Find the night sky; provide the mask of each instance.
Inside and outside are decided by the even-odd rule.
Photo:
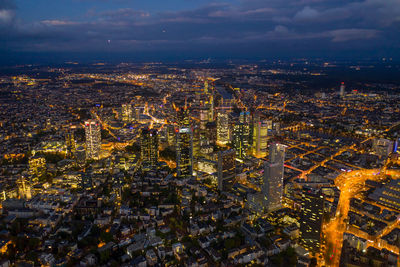
[[[128,58],[155,59],[160,58],[183,59],[187,58],[254,59],[285,57],[317,57],[346,59],[391,57],[400,59],[400,0],[366,0],[362,1],[344,0],[248,0],[226,1],[190,0],[16,0],[0,0],[0,60],[39,58],[49,57],[66,59],[70,56],[86,58]]]

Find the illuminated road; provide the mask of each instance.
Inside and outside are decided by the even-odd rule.
[[[346,151],[350,149],[354,149],[355,147],[355,145],[350,145],[352,146],[346,146],[342,148],[337,152],[333,155],[329,157],[317,164],[312,167],[308,170],[302,173],[300,177],[305,179],[307,176],[309,174],[316,169],[321,166],[324,166],[324,164],[331,160],[334,160],[334,158],[340,155]]]
[[[327,266],[339,266],[340,256],[343,240],[343,234],[346,229],[346,219],[347,219],[350,206],[350,199],[357,196],[361,192],[367,190],[364,186],[366,180],[370,180],[379,181],[385,178],[385,175],[380,175],[380,169],[373,169],[371,170],[358,170],[347,173],[343,173],[335,179],[335,184],[341,191],[337,209],[335,217],[323,227],[323,234],[326,242],[325,247],[325,251],[322,251],[323,255],[327,256],[327,262],[325,262]],[[394,177],[400,177],[400,171],[393,171],[395,170],[386,171],[384,168],[381,173],[391,175]],[[370,245],[375,247],[378,246],[374,241]]]

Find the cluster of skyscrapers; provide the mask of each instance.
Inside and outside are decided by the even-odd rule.
[[[237,162],[243,162],[249,155],[262,159],[268,157],[264,164],[263,184],[260,191],[254,195],[249,196],[250,206],[257,207],[253,210],[262,213],[272,211],[280,208],[282,203],[283,179],[285,152],[285,146],[277,143],[271,143],[273,136],[279,133],[279,123],[275,123],[271,120],[263,120],[257,112],[242,111],[237,119],[232,120],[232,107],[230,101],[222,99],[218,107],[214,107],[214,96],[206,82],[204,89],[208,99],[204,106],[199,108],[197,122],[193,121],[186,100],[184,106],[175,108],[176,112],[175,122],[165,127],[167,143],[174,148],[176,155],[176,175],[178,179],[184,179],[191,178],[195,169],[208,172],[215,173],[217,179],[216,183],[220,191],[229,190],[235,183],[237,179]],[[157,167],[159,158],[160,133],[156,128],[147,127],[140,129],[140,163],[145,170]],[[100,158],[101,142],[101,128],[98,120],[86,120],[85,125],[86,149],[86,159],[96,159]],[[122,104],[121,109],[121,120],[128,123],[140,118],[140,111],[129,104]],[[66,140],[68,153],[77,153],[78,148],[73,147],[73,131],[67,131]]]

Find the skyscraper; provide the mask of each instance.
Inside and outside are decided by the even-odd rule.
[[[344,97],[345,95],[345,86],[344,82],[341,82],[341,84],[339,94],[340,97]]]
[[[241,123],[236,123],[233,128],[233,133],[232,144],[237,158],[243,158],[244,154],[243,147],[243,124]]]
[[[158,133],[156,129],[152,129],[144,128],[141,132],[140,140],[141,144],[140,149],[141,147],[141,159],[144,166],[151,166],[153,167],[157,165],[158,161]]]
[[[142,108],[138,107],[136,107],[132,110],[133,114],[132,113],[133,120],[138,121],[140,121],[140,116],[143,112]]]
[[[219,109],[217,113],[217,143],[220,145],[225,145],[229,142],[230,138],[229,133],[229,115],[226,109]]]
[[[205,130],[206,125],[209,120],[208,121],[209,117],[208,119],[209,115],[209,112],[207,108],[205,107],[204,107],[199,110],[199,120],[200,128],[201,130]]]
[[[300,243],[308,250],[312,252],[317,252],[320,250],[321,240],[321,232],[323,218],[324,206],[324,199],[323,195],[319,190],[311,189],[303,189],[302,196],[301,208],[300,221]]]
[[[248,149],[249,147],[250,135],[250,125],[251,123],[250,112],[246,111],[244,111],[240,113],[239,121],[243,124],[243,142],[245,149]]]
[[[130,122],[133,118],[133,112],[132,105],[130,104],[122,104],[121,109],[122,120],[126,122]]]
[[[233,148],[235,149],[237,158],[243,158],[247,155],[247,151],[249,147],[249,139],[250,129],[249,125],[250,113],[248,112],[241,112],[240,115],[239,119],[239,123],[236,123],[233,128],[233,134],[232,139]]]
[[[208,118],[210,122],[214,121],[214,100],[213,93],[211,93],[209,98],[209,102],[208,106],[209,112]]]
[[[186,106],[177,109],[177,121],[178,125],[184,127],[188,127],[190,124],[189,111],[187,107]]]
[[[269,212],[281,208],[282,201],[283,187],[284,162],[285,154],[285,145],[279,144],[271,144],[269,151],[269,161],[266,162],[264,166],[264,183],[262,188],[262,192],[264,196],[265,209]]]
[[[177,177],[182,179],[187,178],[191,178],[193,173],[193,134],[191,128],[187,127],[182,127],[177,130],[177,146],[176,150],[177,154],[176,158],[177,168]]]
[[[192,134],[193,152],[193,156],[194,158],[198,158],[200,153],[200,147],[201,131],[198,125],[194,125],[192,129]]]
[[[169,146],[173,146],[175,144],[176,140],[176,134],[175,129],[173,125],[167,125],[167,141]]]
[[[217,126],[215,122],[208,122],[206,125],[206,138],[209,142],[211,144],[215,145],[217,140]]]
[[[236,174],[235,155],[235,151],[234,149],[231,149],[227,150],[218,152],[218,163],[217,167],[218,177],[218,188],[220,191],[224,191],[230,189],[232,186],[234,182]]]
[[[258,158],[262,158],[266,157],[267,153],[268,141],[268,121],[260,121],[259,117],[258,116],[254,122],[254,126],[253,135],[254,133],[253,140],[253,152],[254,156]]]
[[[75,126],[71,126],[67,128],[65,134],[66,151],[66,155],[67,157],[71,157],[74,155],[76,147],[76,143],[75,141],[74,134]]]
[[[98,159],[100,155],[101,141],[101,130],[99,122],[95,120],[89,120],[85,121],[85,126],[86,148],[86,158],[89,159]]]
[[[76,162],[79,165],[83,165],[85,164],[86,156],[85,148],[82,146],[78,146],[75,151],[74,156],[75,156]]]

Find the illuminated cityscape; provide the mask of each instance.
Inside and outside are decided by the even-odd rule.
[[[177,266],[200,267],[255,266],[400,267],[400,29],[400,3],[390,0],[335,1],[331,0],[237,1],[112,1],[30,1],[0,0],[0,267],[21,266]]]

